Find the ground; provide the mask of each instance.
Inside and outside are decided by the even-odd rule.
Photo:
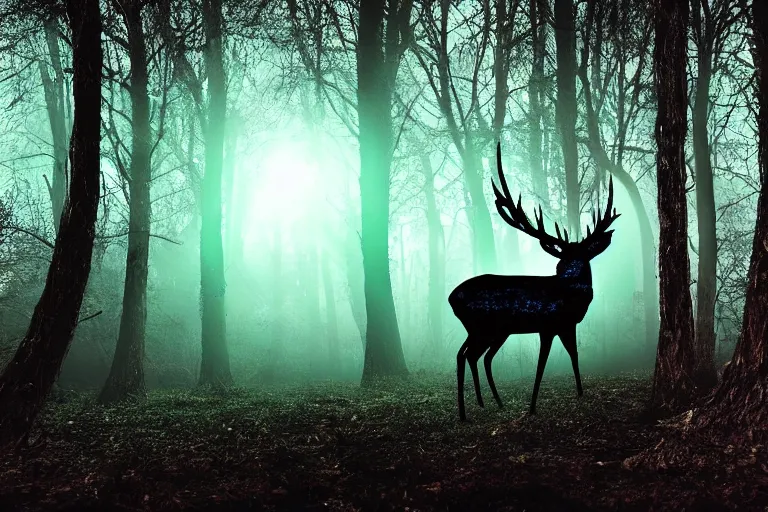
[[[467,389],[468,423],[458,422],[454,376],[413,373],[407,383],[389,383],[379,390],[363,389],[353,384],[319,384],[308,387],[232,390],[225,394],[197,391],[155,391],[144,402],[108,408],[96,406],[92,395],[74,395],[48,406],[32,436],[33,449],[24,454],[0,457],[0,510],[152,510],[364,510],[502,510],[506,511],[567,510],[764,510],[768,505],[768,458],[762,446],[718,446],[708,441],[686,439],[675,426],[642,419],[641,413],[651,387],[647,374],[584,378],[584,396],[577,400],[573,378],[545,376],[535,418],[525,415],[532,386],[528,380],[499,382],[499,390],[506,407],[500,411],[484,386],[485,410],[477,407],[470,384]],[[647,457],[672,444],[677,457]]]

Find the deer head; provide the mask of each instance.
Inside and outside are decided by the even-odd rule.
[[[607,205],[604,215],[598,211],[593,212],[593,230],[587,225],[587,235],[581,241],[570,241],[567,230],[563,228],[562,233],[559,225],[555,222],[556,237],[547,233],[543,224],[543,212],[541,206],[534,213],[536,228],[532,225],[521,205],[521,194],[516,204],[512,198],[505,178],[501,160],[501,148],[500,143],[497,147],[497,168],[501,189],[492,181],[492,185],[496,198],[495,203],[499,214],[506,223],[538,240],[542,249],[552,256],[560,260],[557,267],[557,274],[562,277],[576,277],[588,262],[600,254],[610,245],[613,231],[607,229],[620,216],[613,207],[613,192],[612,175],[609,180]]]

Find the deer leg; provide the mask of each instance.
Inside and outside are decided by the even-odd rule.
[[[576,332],[576,327],[574,326],[559,334],[559,337],[570,357],[576,382],[578,396],[583,396],[578,360]]]
[[[503,344],[504,340],[493,343],[484,357],[484,366],[488,382],[494,398],[500,409],[503,405],[496,388],[492,374],[492,362],[493,358]]]
[[[540,350],[534,386],[531,404],[530,406],[529,413],[533,415],[536,411],[536,402],[542,377],[555,334],[545,333],[540,333]]]
[[[470,348],[468,348],[466,356],[468,362],[470,366],[476,393],[477,401],[480,407],[484,407],[483,400],[481,394],[477,363],[480,357],[486,349],[487,345],[485,346],[477,346]]]
[[[465,369],[466,355],[465,355],[467,347],[470,341],[469,336],[466,341],[461,346],[457,354],[457,371],[458,393],[458,403],[460,419],[462,421],[466,421],[464,397],[464,387]]]

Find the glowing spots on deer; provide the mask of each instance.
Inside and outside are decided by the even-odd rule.
[[[485,312],[502,312],[517,313],[527,315],[548,314],[555,313],[563,308],[564,302],[562,299],[558,300],[546,299],[543,297],[527,297],[517,288],[509,288],[511,289],[491,290],[483,290],[476,293],[473,300],[467,301],[466,306],[469,310]]]
[[[572,260],[567,262],[565,268],[562,272],[561,277],[568,278],[575,278],[579,276],[582,272],[585,266],[585,262],[577,260]]]

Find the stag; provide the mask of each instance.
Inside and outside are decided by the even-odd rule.
[[[542,249],[559,260],[554,276],[514,276],[485,274],[468,279],[453,290],[448,299],[456,317],[461,321],[468,334],[457,355],[458,395],[459,416],[462,421],[466,419],[464,397],[465,362],[469,362],[478,404],[484,406],[480,389],[477,362],[485,352],[484,367],[491,391],[499,407],[503,406],[492,376],[492,359],[511,334],[540,333],[540,348],[535,380],[529,413],[535,414],[537,397],[542,377],[554,337],[559,337],[571,359],[578,396],[583,394],[578,362],[576,327],[584,318],[593,297],[590,261],[605,250],[610,244],[613,231],[608,229],[618,216],[613,208],[613,190],[612,177],[609,181],[606,213],[593,212],[593,232],[587,225],[587,236],[580,241],[569,241],[567,230],[555,225],[557,238],[544,231],[542,206],[534,211],[536,227],[531,224],[521,205],[521,195],[516,205],[509,192],[501,162],[500,144],[497,148],[497,168],[502,192],[492,183],[498,213],[507,224],[538,240]]]

